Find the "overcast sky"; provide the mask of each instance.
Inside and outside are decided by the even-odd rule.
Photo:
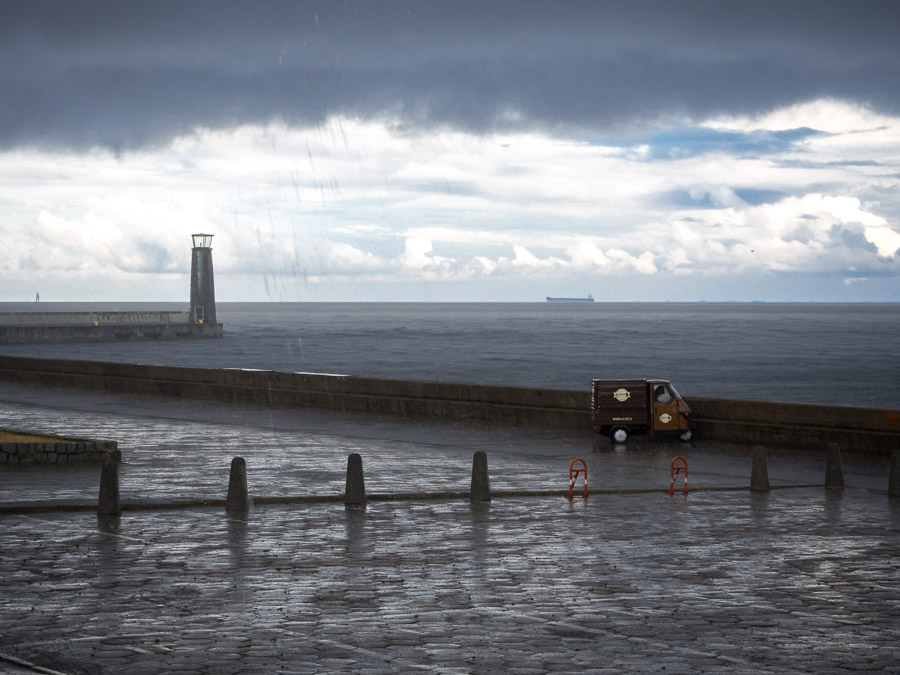
[[[598,301],[684,300],[900,301],[900,2],[683,1],[645,2],[210,2],[2,1],[0,14],[0,300],[143,300],[187,301],[191,232],[212,232],[218,300],[365,300],[542,301],[545,295],[593,295]]]

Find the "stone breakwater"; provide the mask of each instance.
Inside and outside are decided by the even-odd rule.
[[[64,343],[69,342],[108,342],[146,340],[189,339],[223,337],[223,324],[207,324],[190,322],[188,312],[169,312],[131,311],[121,312],[0,313],[0,344]]]
[[[552,427],[591,431],[590,390],[567,390],[405,380],[251,370],[182,367],[0,356],[0,379],[100,391],[133,392],[183,398],[255,403],[276,406],[325,409],[447,421],[473,421],[500,425]],[[720,441],[823,449],[833,441],[846,451],[887,454],[900,447],[900,412],[892,409],[690,397],[697,437]]]

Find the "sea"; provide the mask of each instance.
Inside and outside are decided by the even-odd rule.
[[[1,354],[149,364],[322,373],[391,378],[588,390],[593,378],[661,378],[669,380],[682,395],[900,408],[900,304],[696,303],[248,303],[221,302],[217,304],[218,320],[224,324],[224,339],[109,343],[0,345]],[[185,303],[40,303],[0,303],[0,312],[27,311],[187,310]]]

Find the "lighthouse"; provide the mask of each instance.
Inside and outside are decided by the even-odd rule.
[[[211,242],[213,235],[200,233],[192,235],[193,244],[191,270],[190,309],[190,321],[197,324],[216,324],[216,312],[213,268]]]
[[[161,340],[223,337],[224,326],[217,321],[211,243],[213,234],[192,234],[193,242],[191,262],[190,311],[154,311],[148,310],[61,312],[0,312],[0,344],[67,342],[119,342],[135,340]]]

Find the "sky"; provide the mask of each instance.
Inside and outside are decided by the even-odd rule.
[[[218,301],[543,301],[545,296],[592,296],[598,301],[900,301],[900,2],[670,0],[666,1],[252,2],[3,0],[0,17],[0,302],[53,301],[188,301],[191,233],[212,233]]]

